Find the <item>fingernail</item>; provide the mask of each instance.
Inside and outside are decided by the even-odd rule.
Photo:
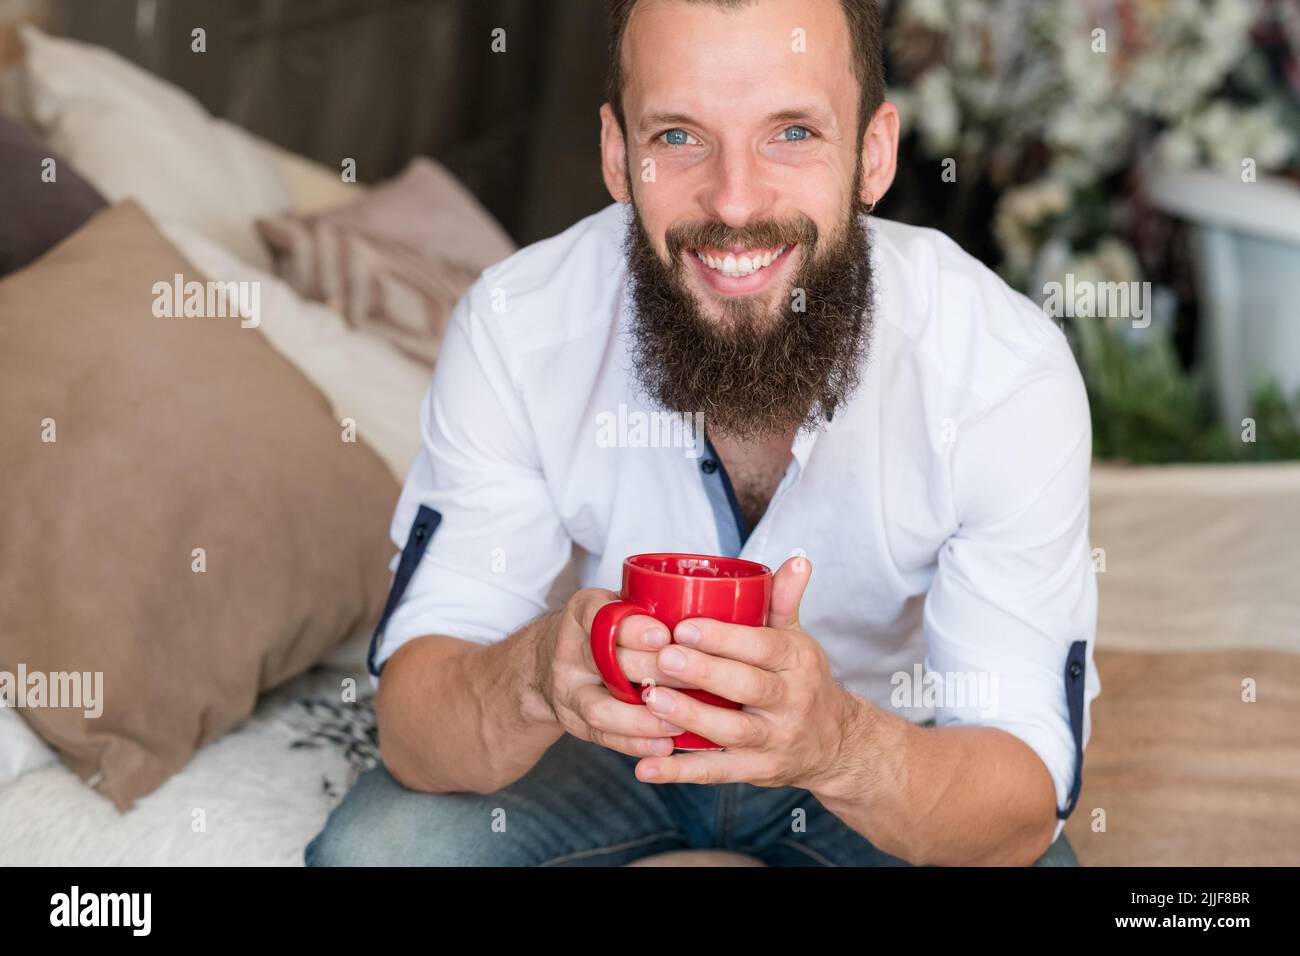
[[[661,728],[663,732],[673,735],[679,735],[685,733],[684,728],[679,727],[667,721],[661,720]]]
[[[672,753],[674,746],[672,740],[664,738],[656,738],[654,742],[653,749],[658,753],[666,756]]]
[[[656,687],[651,690],[647,702],[650,707],[658,713],[663,714],[670,713],[674,707],[674,703],[670,695]]]
[[[643,775],[644,779],[649,780],[656,779],[659,775],[658,769],[652,766],[653,767],[648,767],[643,770]]]
[[[698,643],[700,639],[700,633],[698,629],[695,625],[688,623],[682,623],[677,626],[675,633],[676,640],[680,643],[686,645],[694,645]]]
[[[667,631],[662,628],[655,628],[646,632],[645,637],[646,643],[653,648],[661,648],[665,646],[669,643],[670,637]]]
[[[661,652],[659,656],[659,663],[661,668],[668,671],[681,671],[686,665],[686,658],[682,651],[675,647],[671,646]]]

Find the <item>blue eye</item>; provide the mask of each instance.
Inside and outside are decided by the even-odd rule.
[[[787,134],[792,134],[792,136],[784,141],[791,142],[801,141],[813,136],[812,132],[808,128],[800,126],[792,126],[787,128],[782,132],[781,137],[783,137]]]
[[[690,134],[680,128],[676,128],[667,131],[663,134],[666,144],[675,146],[688,145],[691,139]]]

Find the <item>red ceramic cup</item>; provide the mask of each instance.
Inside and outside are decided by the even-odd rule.
[[[621,670],[615,653],[617,629],[626,616],[637,614],[652,616],[666,626],[671,637],[680,620],[699,617],[752,626],[765,626],[771,593],[772,571],[764,565],[736,558],[681,553],[650,553],[631,556],[624,561],[621,600],[604,606],[596,613],[591,630],[591,645],[594,659],[606,685],[614,696],[628,703],[643,704],[641,689],[633,686]],[[673,738],[675,747],[682,750],[723,749],[708,739],[689,731]],[[682,692],[704,703],[737,710],[741,705],[700,689],[679,688]]]

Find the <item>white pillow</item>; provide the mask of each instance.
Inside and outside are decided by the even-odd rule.
[[[104,48],[48,36],[29,24],[19,28],[25,47],[30,117],[47,142],[111,201],[134,197],[158,222],[183,223],[251,263],[268,268],[271,260],[252,224],[256,218],[281,213],[291,206],[291,197],[273,158],[245,130],[212,116],[188,94]]]
[[[388,466],[399,483],[403,481],[420,448],[419,410],[430,381],[429,371],[382,340],[351,328],[338,313],[321,304],[302,299],[285,281],[239,260],[228,251],[183,224],[162,223],[162,231],[206,279],[217,281],[258,282],[259,313],[257,328],[269,342],[325,394],[339,419],[353,418],[358,439],[368,444]]]
[[[58,757],[27,724],[14,708],[0,706],[0,786],[3,786],[24,773],[55,763]]]

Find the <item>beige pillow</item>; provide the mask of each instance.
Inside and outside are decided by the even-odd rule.
[[[160,224],[162,232],[188,260],[211,279],[258,282],[262,315],[257,330],[328,398],[337,420],[351,419],[359,437],[380,457],[400,484],[421,450],[420,408],[429,386],[430,372],[380,339],[349,327],[337,312],[301,296],[285,282],[236,259],[229,251],[185,227]]]
[[[186,763],[194,749],[218,737],[249,715],[260,692],[303,671],[340,640],[372,628],[385,599],[393,550],[386,533],[399,488],[390,473],[364,443],[348,443],[324,396],[240,318],[156,317],[154,284],[204,279],[162,236],[136,203],[125,201],[102,212],[35,264],[0,281],[0,558],[0,679],[65,674],[102,674],[102,715],[86,717],[97,706],[28,706],[20,712],[67,764],[124,810]]]
[[[305,215],[320,212],[349,204],[364,196],[371,188],[362,182],[343,182],[340,167],[333,168],[282,148],[267,140],[249,134],[256,144],[273,162],[289,193],[292,212]]]

